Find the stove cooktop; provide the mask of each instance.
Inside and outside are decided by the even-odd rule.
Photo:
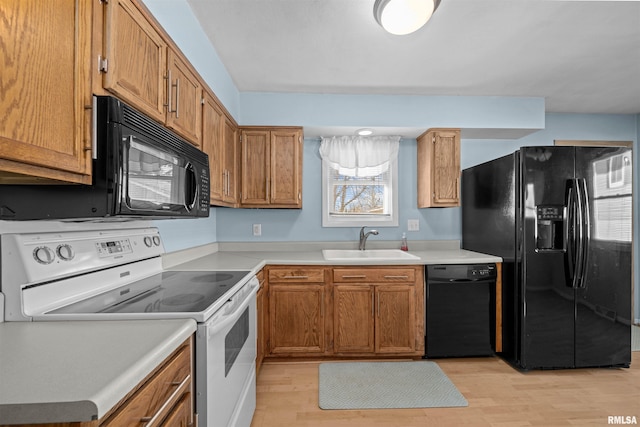
[[[222,297],[251,271],[219,271],[215,272],[201,271],[166,271],[132,283],[46,313],[47,314],[76,314],[111,313],[190,313],[203,311],[212,305]]]

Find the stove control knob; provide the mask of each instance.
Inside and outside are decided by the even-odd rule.
[[[64,261],[68,261],[74,258],[75,254],[71,246],[67,244],[63,244],[58,246],[56,251],[58,256]]]
[[[49,264],[53,262],[55,255],[52,249],[46,246],[37,247],[33,252],[34,259],[39,263],[44,264]]]
[[[153,242],[155,246],[159,246],[160,244],[160,240],[159,236],[153,236]]]
[[[148,247],[151,247],[152,245],[152,241],[151,237],[147,236],[146,235],[143,239],[144,244]]]

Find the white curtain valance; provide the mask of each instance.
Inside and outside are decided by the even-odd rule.
[[[397,158],[400,136],[376,136],[372,137],[352,136],[337,136],[332,137],[323,137],[321,141],[320,154],[323,160],[329,162],[332,168],[336,169],[343,175],[362,177],[376,176],[388,170],[390,162]]]

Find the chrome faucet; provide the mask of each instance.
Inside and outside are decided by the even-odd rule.
[[[365,250],[366,241],[369,236],[369,235],[373,234],[374,235],[378,235],[378,231],[376,230],[372,230],[366,233],[365,234],[364,230],[366,227],[362,227],[360,231],[359,248],[359,250]]]

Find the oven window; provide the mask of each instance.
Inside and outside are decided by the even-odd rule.
[[[225,337],[225,377],[227,376],[248,337],[249,333],[249,309],[247,308]]]
[[[182,160],[169,152],[161,151],[153,147],[136,141],[131,137],[127,153],[128,157],[127,162],[128,172],[126,176],[127,181],[126,188],[129,207],[133,209],[154,209],[162,205],[176,205],[183,206],[185,202],[185,168],[181,166]]]

